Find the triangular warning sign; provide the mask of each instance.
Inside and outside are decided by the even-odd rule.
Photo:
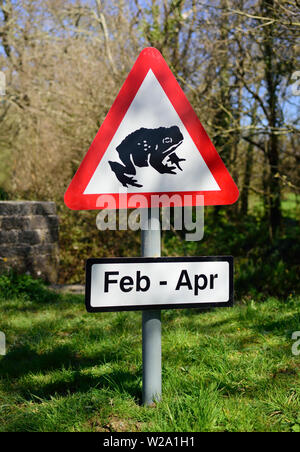
[[[137,193],[143,196],[150,207],[152,195],[191,195],[182,197],[182,205],[196,205],[196,195],[204,195],[204,205],[234,204],[238,197],[238,190],[221,159],[201,124],[185,95],[159,51],[154,48],[147,48],[142,51],[134,65],[65,194],[65,203],[69,208],[78,210],[103,208],[103,203],[99,202],[99,195],[111,195],[114,199],[116,208],[135,207],[133,202]],[[128,204],[120,206],[120,197],[126,191]]]

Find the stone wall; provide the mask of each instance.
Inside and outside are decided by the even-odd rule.
[[[6,201],[0,201],[0,271],[12,268],[16,271],[22,273],[29,273],[35,277],[40,277],[49,282],[55,283],[57,279],[59,254],[58,243],[58,218],[56,212],[56,206],[54,202]]]

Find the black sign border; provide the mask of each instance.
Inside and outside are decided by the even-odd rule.
[[[233,261],[233,256],[194,256],[190,257],[153,257],[113,258],[91,258],[86,261],[85,303],[87,311],[91,313],[98,312],[110,312],[129,311],[152,310],[178,309],[193,308],[204,309],[220,307],[232,307],[234,303]],[[109,263],[145,263],[168,262],[210,262],[212,261],[221,261],[229,263],[229,298],[228,302],[218,302],[214,303],[210,302],[180,304],[140,305],[113,307],[92,307],[90,303],[91,295],[91,269],[94,264]]]

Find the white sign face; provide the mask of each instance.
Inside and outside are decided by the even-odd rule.
[[[86,269],[86,307],[89,312],[155,309],[186,308],[191,307],[204,308],[216,306],[233,306],[233,259],[230,255],[221,257],[197,257],[175,258],[136,258],[88,259]]]

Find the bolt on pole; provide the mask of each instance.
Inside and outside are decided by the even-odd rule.
[[[161,389],[162,385],[161,380],[161,310],[145,310],[142,314],[142,348],[143,370],[143,392],[142,399],[144,405],[150,405],[161,399]],[[148,218],[142,227],[141,236],[141,253],[142,257],[161,257],[161,240],[160,217],[160,208],[148,209]]]

